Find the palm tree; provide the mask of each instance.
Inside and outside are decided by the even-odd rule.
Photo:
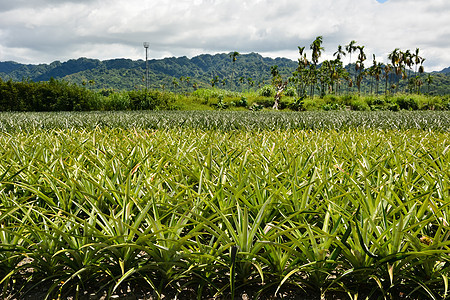
[[[351,64],[351,56],[352,52],[355,52],[357,48],[356,43],[356,41],[352,40],[349,44],[345,46],[345,48],[346,50],[349,55],[349,64]]]
[[[336,91],[339,95],[340,90],[340,86],[341,78],[347,80],[349,80],[349,74],[345,68],[344,69],[342,61],[336,60],[335,61],[335,69],[336,75],[335,73],[336,81]]]
[[[310,46],[310,48],[312,51],[312,60],[315,66],[316,66],[324,48],[321,46],[323,41],[323,37],[322,36],[318,36],[313,42]]]
[[[338,45],[338,49],[337,50],[333,55],[334,56],[336,56],[337,60],[341,60],[341,57],[346,55],[346,54],[343,50],[342,46],[340,45]]]
[[[413,58],[413,54],[411,53],[409,49],[402,53],[402,58],[404,66],[405,67],[407,66],[409,69],[411,74],[412,72]],[[408,74],[406,70],[404,70],[402,79],[406,79],[408,76]],[[406,90],[406,85],[405,87],[405,92]]]
[[[216,83],[220,82],[219,81],[219,78],[216,74],[211,80],[210,82],[212,87],[214,87]]]
[[[234,75],[235,63],[237,59],[237,56],[241,55],[240,54],[239,52],[235,51],[230,54],[230,58],[232,58],[232,64],[233,62],[232,69],[231,83],[230,81],[231,88],[230,88],[232,91],[233,87],[233,79]]]
[[[379,90],[379,81],[382,73],[382,69],[383,65],[382,63],[378,62],[374,68],[373,74],[375,78],[376,82],[376,93],[378,96]]]
[[[384,64],[384,69],[385,85],[385,95],[387,95],[388,87],[388,82],[389,74],[392,70],[392,65],[388,64],[386,64],[385,66]]]
[[[415,66],[415,73],[417,73],[417,69],[418,65],[423,63],[423,59],[419,54],[420,49],[418,48],[416,48],[415,52],[412,56]]]
[[[419,56],[420,57],[416,58],[417,63],[416,66],[417,69],[417,64],[421,63],[420,64],[418,71],[419,75],[418,76],[420,81],[421,77],[421,74],[425,72],[424,71],[423,63],[425,60],[426,59]],[[418,93],[420,93],[420,88],[419,86]],[[418,52],[418,47],[416,51]]]
[[[172,80],[172,84],[174,88],[175,91],[176,89],[179,85],[179,84],[176,79],[177,78],[173,78]]]
[[[420,61],[419,73],[417,82],[418,82],[418,94],[420,94],[420,87],[422,83],[421,76],[424,72],[423,62],[425,61],[425,58],[421,58]]]
[[[355,71],[358,71],[359,69],[359,73],[357,78],[358,94],[360,94],[360,86],[364,76],[365,72],[363,72],[364,70],[364,62],[366,59],[366,55],[364,52],[364,47],[366,46],[358,46],[357,48],[359,51],[358,59],[356,64],[355,67]]]
[[[401,52],[399,48],[395,48],[392,53],[391,52],[388,56],[388,59],[390,59],[396,75],[397,79],[397,84],[396,86],[398,91],[398,88],[400,77],[399,77],[402,73],[403,53],[404,52]]]
[[[429,73],[426,79],[427,84],[428,88],[428,94],[430,94],[430,86],[433,81],[433,76],[430,74]]]
[[[317,65],[318,61],[324,49],[321,45],[322,45],[323,38],[322,36],[318,36],[313,42],[310,46],[310,48],[312,51],[312,60],[314,68],[313,69],[312,73],[313,77],[312,88],[311,93],[313,99],[314,96],[314,92],[315,84],[317,79],[316,77],[317,71],[316,73]]]
[[[344,47],[349,55],[349,68],[350,66],[352,61],[351,58],[351,54],[357,50],[356,41],[354,40],[352,40],[349,44]],[[354,84],[352,84],[352,79],[350,75],[350,81],[349,85],[350,87]]]
[[[306,53],[304,53],[305,47],[302,47],[298,46],[299,53],[300,57],[298,60],[298,65],[297,70],[293,73],[293,77],[290,82],[294,82],[297,86],[297,93],[299,97],[305,97],[306,95],[306,91],[307,79],[306,81],[307,73],[307,69],[306,69],[309,64],[309,62],[306,56]]]

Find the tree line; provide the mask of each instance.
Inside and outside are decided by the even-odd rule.
[[[319,36],[310,44],[311,58],[306,57],[305,46],[299,47],[298,67],[288,79],[289,83],[296,87],[297,95],[301,98],[309,97],[313,98],[317,94],[322,97],[328,94],[338,94],[355,92],[356,86],[358,95],[361,95],[361,87],[364,79],[370,87],[370,94],[380,94],[380,83],[384,81],[384,94],[394,94],[400,92],[400,86],[404,87],[402,92],[416,93],[420,94],[424,82],[428,84],[428,91],[433,78],[430,74],[423,78],[424,68],[423,64],[425,60],[420,54],[420,49],[416,47],[415,51],[407,50],[403,51],[398,48],[394,49],[388,56],[389,63],[385,64],[377,61],[374,53],[372,57],[372,65],[366,67],[367,56],[365,52],[365,46],[359,45],[353,40],[345,46],[339,45],[333,55],[335,59],[322,61],[319,65],[319,60],[323,53],[323,37]],[[272,71],[274,86],[280,87],[279,73]],[[346,69],[343,65],[343,57],[348,55],[350,59]],[[352,54],[356,55],[356,61],[352,62]]]
[[[11,80],[6,81],[0,80],[0,111],[82,111],[105,110],[142,110],[171,109],[175,99],[172,95],[156,90],[135,90],[120,92],[115,92],[111,90],[103,90],[98,92],[87,89],[84,85],[81,86],[64,81],[52,78],[48,81],[39,82],[27,81],[15,82]]]

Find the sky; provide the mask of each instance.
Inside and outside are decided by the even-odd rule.
[[[377,61],[386,62],[388,54],[398,47],[401,51],[420,49],[419,55],[426,59],[424,63],[425,71],[437,71],[450,66],[450,0],[228,0],[31,0],[0,0],[0,61],[12,61],[35,64],[69,60],[84,57],[104,60],[116,58],[145,59],[144,42],[150,42],[149,59],[186,56],[190,58],[200,54],[227,53],[233,51],[244,53],[256,52],[267,57],[285,57],[295,60],[299,57],[297,46],[309,46],[317,36],[323,36],[324,51],[320,60],[331,59],[339,44],[345,46],[352,40],[363,46],[367,56],[367,67],[372,61],[372,54],[376,55]],[[351,62],[348,55],[342,59],[346,63]],[[351,59],[355,62],[356,54]]]

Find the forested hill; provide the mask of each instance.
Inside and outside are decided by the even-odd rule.
[[[191,88],[195,84],[199,87],[207,87],[213,84],[218,87],[237,89],[248,88],[252,86],[256,87],[270,82],[271,78],[270,68],[276,64],[281,74],[287,79],[297,67],[297,62],[284,58],[267,58],[255,53],[238,55],[234,64],[230,55],[224,53],[213,55],[205,54],[194,57],[190,59],[186,57],[157,59],[148,60],[149,72],[149,88],[175,89],[180,90]],[[79,84],[84,84],[88,87],[95,89],[109,89],[122,90],[139,89],[145,86],[145,61],[141,60],[135,61],[128,59],[116,59],[101,61],[96,59],[81,58],[64,62],[57,61],[50,64],[28,65],[11,62],[0,62],[0,79],[18,81],[25,80],[46,81],[51,78],[62,79]]]
[[[239,55],[233,64],[232,53],[223,53],[214,55],[204,54],[191,58],[183,57],[175,58],[153,59],[148,61],[149,71],[149,88],[153,88],[177,91],[191,91],[195,88],[208,87],[214,86],[233,90],[255,89],[271,82],[271,67],[277,64],[278,70],[284,80],[288,79],[297,68],[297,62],[286,58],[266,58],[256,53],[244,54]],[[12,62],[0,62],[0,79],[7,80],[20,81],[24,80],[39,81],[46,81],[52,78],[59,79],[85,86],[90,89],[98,90],[103,89],[125,90],[140,89],[145,88],[145,71],[146,65],[144,60],[116,59],[101,61],[96,59],[80,58],[62,62],[56,61],[50,64],[29,65]],[[423,91],[433,94],[450,94],[450,67],[438,72],[432,72],[433,79],[430,85],[424,84]],[[362,91],[369,91],[370,79],[365,79],[362,84]],[[351,73],[355,73],[354,63],[346,67]],[[424,81],[427,74],[422,74]],[[384,87],[382,83],[380,90]]]

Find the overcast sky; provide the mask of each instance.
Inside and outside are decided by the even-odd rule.
[[[372,54],[376,54],[378,61],[387,61],[387,54],[397,48],[414,50],[420,47],[420,54],[427,59],[424,64],[426,71],[440,70],[450,65],[450,0],[261,0],[60,0],[0,0],[0,61],[16,61],[22,63],[49,63],[56,60],[62,61],[82,57],[101,59],[122,58],[145,59],[145,52],[142,43],[147,40],[150,44],[149,58],[177,57],[182,56],[192,57],[204,53],[214,54],[235,51],[242,53],[258,52],[264,56],[298,59],[297,46],[309,46],[316,36],[323,36],[325,52],[321,59],[330,59],[340,43],[343,47],[353,40],[365,47],[368,60],[366,66],[371,64]],[[344,60],[348,64],[348,55]]]

